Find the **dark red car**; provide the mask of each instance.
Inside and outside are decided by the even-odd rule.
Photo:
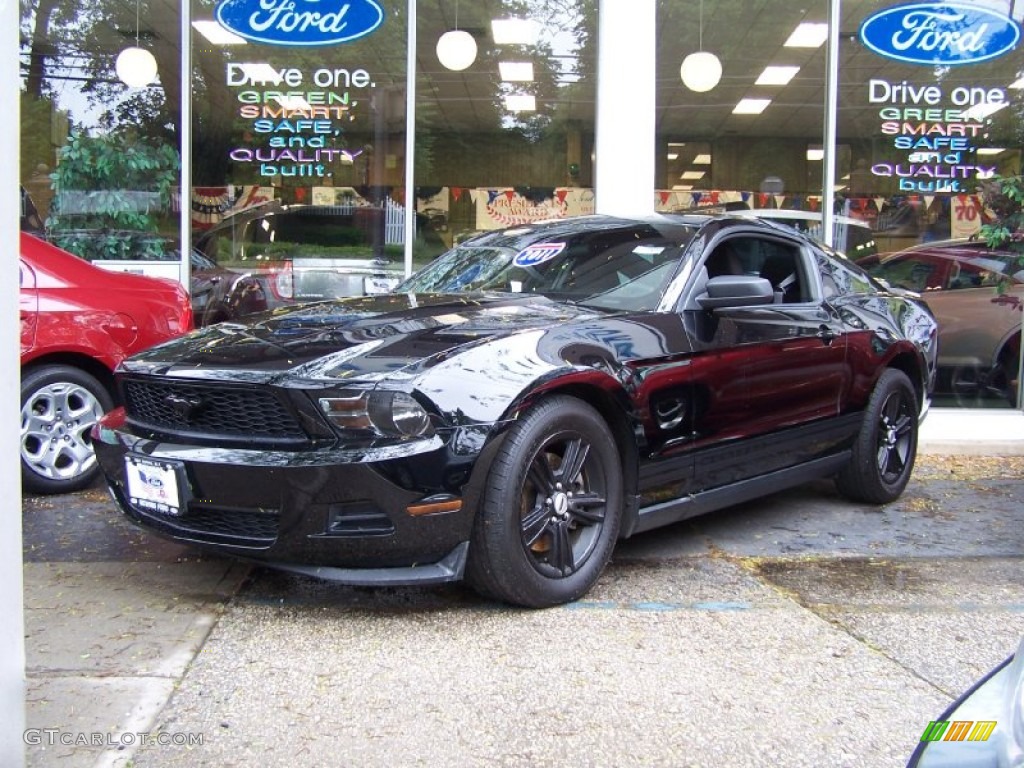
[[[116,403],[111,372],[125,357],[192,330],[193,320],[188,295],[177,282],[103,270],[24,231],[20,236],[21,407],[22,411],[21,442],[22,483],[26,491],[37,493],[62,493],[82,488],[95,480],[98,470],[90,439],[91,426]]]

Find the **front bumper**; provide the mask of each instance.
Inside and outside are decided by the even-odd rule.
[[[155,534],[204,549],[347,584],[419,584],[461,580],[472,526],[476,495],[472,475],[476,457],[453,454],[445,442],[436,437],[401,451],[310,450],[301,452],[215,448],[164,443],[137,437],[116,427],[116,419],[103,419],[93,432],[93,444],[113,498],[129,519]],[[178,507],[163,511],[136,500],[130,495],[126,459],[139,456],[173,467],[180,490]]]

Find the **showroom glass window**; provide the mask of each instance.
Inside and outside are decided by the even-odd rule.
[[[20,179],[22,190],[22,228],[44,232],[51,240],[79,255],[109,267],[177,277],[180,189],[179,105],[180,73],[178,43],[180,17],[175,4],[68,0],[24,0],[20,7],[21,104]],[[122,68],[131,84],[118,75],[118,59],[123,53]]]
[[[839,55],[838,139],[848,150],[849,161],[835,181],[844,212],[870,226],[880,255],[916,249],[899,256],[868,257],[868,267],[881,277],[892,264],[906,265],[904,278],[893,281],[913,290],[917,280],[939,321],[939,375],[935,401],[937,405],[1006,408],[1019,400],[1021,301],[1024,297],[1024,281],[1005,268],[1005,254],[990,252],[976,243],[965,249],[940,246],[945,240],[974,238],[990,215],[982,201],[983,186],[996,177],[1020,175],[1022,139],[1020,128],[1024,98],[1021,64],[1020,23],[1024,17],[1024,4],[1001,1],[942,3],[844,2]],[[942,266],[933,277],[923,271]]]
[[[192,2],[192,210],[195,246],[206,256],[231,269],[273,273],[264,284],[271,308],[279,302],[385,289],[400,276],[404,239],[406,59],[407,21],[406,4],[358,0],[345,4],[262,4],[257,0]]]
[[[503,0],[493,3],[453,2],[418,2],[418,26],[415,171],[417,206],[426,233],[418,248],[428,254],[479,231],[548,218],[593,212],[593,161],[597,42],[598,0]],[[458,60],[468,36],[475,53]]]
[[[824,31],[828,8],[823,0],[800,4],[777,0],[752,3],[676,2],[658,4],[656,209],[681,210],[712,208],[782,208],[815,212],[821,205],[826,60]]]

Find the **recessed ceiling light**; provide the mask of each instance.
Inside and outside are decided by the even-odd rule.
[[[667,154],[667,159],[671,161],[677,160],[679,158],[679,154],[675,152],[671,152]]]
[[[491,21],[493,41],[497,44],[509,44],[532,45],[536,44],[539,32],[537,23],[529,19],[507,18],[505,19],[495,19]]]
[[[770,99],[743,98],[736,106],[733,110],[733,114],[749,114],[754,115],[761,114],[767,107],[771,103]]]
[[[674,185],[672,188],[673,191],[691,191],[694,187],[691,185]]]
[[[697,180],[701,179],[706,175],[706,171],[686,171],[681,174],[679,178],[685,180]]]
[[[509,82],[532,82],[534,78],[533,62],[500,62],[498,63],[501,80]]]
[[[210,43],[216,45],[237,45],[246,44],[246,40],[240,36],[231,32],[217,22],[212,20],[199,20],[192,22],[192,26]]]
[[[824,158],[824,152],[823,148],[808,148],[806,152],[806,159],[809,161],[822,161]]]
[[[801,22],[794,30],[787,41],[784,43],[784,47],[817,48],[824,44],[828,37],[828,24],[815,22]]]
[[[1007,87],[1017,89],[1024,89],[1024,77],[1021,77],[1012,83]]]
[[[711,154],[707,153],[701,153],[696,156],[692,161],[694,165],[711,165]]]
[[[504,97],[505,106],[509,111],[516,112],[521,112],[536,111],[536,98],[531,94],[509,94]]]
[[[788,84],[801,68],[797,66],[777,66],[773,65],[766,67],[756,81],[756,85],[776,85],[780,86]]]
[[[977,155],[997,155],[1007,151],[1005,148],[993,147],[986,148],[977,148]]]

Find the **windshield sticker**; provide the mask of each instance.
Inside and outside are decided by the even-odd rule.
[[[520,267],[529,267],[538,265],[552,259],[561,253],[566,248],[566,243],[539,243],[532,245],[521,251],[516,255],[513,261],[514,265]]]
[[[645,260],[647,263],[653,265],[655,262],[655,258],[660,255],[666,250],[666,246],[639,245],[633,250],[633,254],[638,256]]]

